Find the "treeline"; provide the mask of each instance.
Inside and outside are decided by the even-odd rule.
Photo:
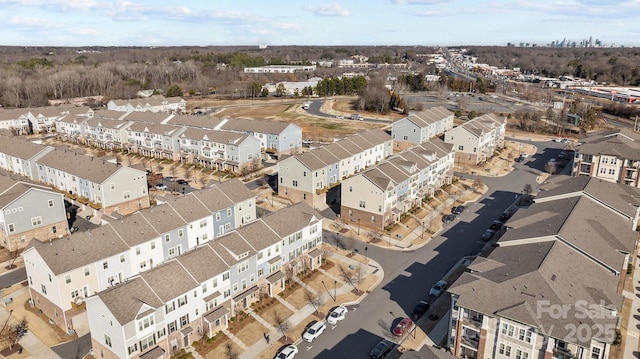
[[[339,95],[357,95],[367,86],[367,79],[363,76],[356,76],[352,77],[334,77],[326,78],[318,82],[316,89],[316,94],[321,97]]]
[[[538,47],[469,47],[467,54],[478,58],[477,62],[490,64],[498,67],[507,69],[520,68],[524,73],[533,74],[549,77],[558,77],[562,75],[570,75],[591,80],[624,86],[640,86],[640,48],[571,48],[565,49]]]

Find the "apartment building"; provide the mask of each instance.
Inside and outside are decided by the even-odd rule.
[[[196,247],[228,234],[242,226],[256,220],[255,197],[246,186],[235,179],[183,196],[173,198],[152,208],[148,208],[116,220],[112,219],[105,225],[90,231],[73,233],[66,238],[35,243],[23,252],[32,303],[60,327],[65,330],[72,329],[83,322],[81,305],[87,297],[123,282],[128,278],[149,270],[170,259],[178,257]]]
[[[132,123],[126,127],[127,138],[127,142],[124,148],[129,153],[136,153],[145,156],[160,159],[166,159],[177,162],[180,158],[180,137],[187,129],[184,127],[158,123],[151,123],[132,121]]]
[[[305,201],[314,207],[326,201],[326,191],[330,188],[336,186],[344,179],[380,162],[391,155],[393,150],[393,143],[391,137],[381,130],[375,130],[363,131],[335,142],[331,145],[319,147],[304,153],[292,155],[283,159],[278,162],[278,195],[288,198],[294,202]]]
[[[631,196],[623,186],[592,178],[571,178],[556,180],[542,186],[535,203],[528,208],[522,208],[506,223],[507,231],[498,242],[498,247],[487,257],[479,257],[470,264],[467,271],[449,288],[452,301],[449,346],[458,357],[478,358],[562,358],[603,359],[609,357],[609,351],[614,341],[623,299],[622,292],[628,265],[636,243],[636,227],[639,214],[640,190]]]
[[[166,98],[161,95],[155,95],[148,98],[128,100],[110,100],[107,104],[107,109],[109,110],[123,112],[151,112],[156,113],[160,112],[171,113],[184,113],[186,110],[186,101],[180,97],[170,97]]]
[[[3,247],[10,252],[16,252],[26,247],[33,238],[43,241],[69,234],[65,207],[63,195],[44,187],[13,180],[6,176],[0,176],[0,239]]]
[[[417,206],[421,205],[424,198],[432,196],[436,190],[445,184],[452,182],[455,153],[451,144],[446,144],[442,140],[435,138],[391,157],[369,169],[357,174],[342,181],[340,196],[340,213],[343,220],[351,222],[365,228],[381,231],[387,226],[398,222],[402,214]]]
[[[209,242],[150,270],[128,279],[124,282],[87,298],[87,312],[94,352],[104,358],[157,358],[185,347],[195,340],[213,336],[216,332],[226,329],[230,318],[239,311],[247,308],[258,299],[260,294],[275,295],[282,289],[286,268],[295,267],[303,263],[313,265],[321,260],[320,250],[314,248],[322,242],[322,217],[304,202],[273,213],[236,231]]]
[[[0,135],[0,168],[19,175],[24,176],[30,180],[35,181],[39,179],[38,174],[37,161],[43,157],[47,153],[53,150],[53,147],[39,145],[29,141],[21,137],[6,136]]]
[[[191,163],[200,165],[207,168],[214,168],[218,170],[229,171],[237,173],[244,173],[248,171],[254,171],[262,167],[260,141],[254,137],[249,135],[233,132],[210,130],[195,128],[188,128],[179,135],[180,161],[184,163]]]
[[[589,176],[599,178],[611,182],[619,183],[640,188],[640,133],[625,129],[615,130],[587,137],[581,140],[575,148],[574,161],[572,169],[572,176]]]
[[[506,128],[506,118],[501,118],[493,114],[486,114],[468,121],[446,132],[444,137],[444,141],[453,145],[456,152],[456,163],[475,165],[485,161],[491,157],[496,149],[504,147],[504,140]]]
[[[441,106],[437,106],[420,112],[411,113],[406,117],[392,123],[392,136],[395,141],[408,142],[416,144],[423,143],[435,137],[440,135],[453,128],[454,113]]]
[[[41,156],[36,162],[37,172],[37,180],[60,190],[82,203],[106,214],[117,213],[124,215],[149,207],[149,200],[146,173],[135,168],[117,165],[95,157],[91,157],[69,150],[54,149]]]

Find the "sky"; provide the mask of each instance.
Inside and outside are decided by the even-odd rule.
[[[407,45],[442,46],[519,44],[523,42],[542,46],[564,38],[577,42],[588,38],[598,39],[608,46],[640,46],[640,0],[348,0],[326,1],[282,0],[191,0],[187,1],[169,0],[0,0],[0,46],[176,46],[255,45]]]

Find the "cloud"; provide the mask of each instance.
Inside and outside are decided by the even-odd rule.
[[[75,10],[86,11],[92,10],[100,7],[99,3],[93,0],[0,0],[0,4],[5,4],[9,6],[13,5],[22,7],[35,8],[40,8],[59,11]]]
[[[451,2],[451,0],[389,0],[390,3],[400,5],[432,5],[446,3]]]
[[[341,6],[340,4],[336,3],[331,4],[313,5],[309,5],[304,8],[312,13],[317,16],[325,17],[342,16],[349,16],[349,11]]]

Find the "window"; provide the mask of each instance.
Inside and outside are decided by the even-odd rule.
[[[518,349],[517,351],[516,349],[516,359],[528,359],[529,357],[529,353]]]
[[[153,315],[150,316],[145,318],[140,321],[139,322],[139,330],[141,331],[149,327],[154,324],[154,319]]]
[[[151,335],[145,338],[144,338],[140,341],[140,345],[141,351],[143,351],[151,347],[155,344],[154,335]]]
[[[89,276],[90,274],[90,269],[89,267],[85,267],[84,270],[84,274],[85,276]]]
[[[53,199],[49,199],[48,202],[48,207],[54,207],[54,201]]]
[[[169,235],[168,233],[164,235],[164,238],[165,242],[170,242],[170,233]]]
[[[69,284],[70,282],[71,284],[71,276],[72,275],[68,274],[64,276],[65,280],[65,283]]]
[[[136,255],[140,255],[141,253],[141,249],[142,248],[138,247],[136,249]]]
[[[115,189],[115,183],[110,183],[110,187],[112,190]]]
[[[201,288],[201,290],[203,294],[207,292],[207,285],[208,284],[204,283]]]
[[[183,229],[179,229],[178,232],[178,237],[181,238],[183,237],[184,233]]]
[[[265,269],[261,268],[259,269],[258,270],[258,277],[260,277],[264,275],[264,270]]]
[[[366,204],[365,201],[361,201],[363,200],[359,201],[359,207],[362,208],[366,208]]]
[[[171,256],[175,256],[176,254],[176,249],[174,246],[172,249],[171,247],[168,251],[168,255]]]
[[[458,150],[463,151],[464,150],[464,146],[463,145],[459,145],[458,148]]]
[[[134,343],[134,344],[128,347],[128,354],[130,355],[136,352],[137,352],[137,343]]]
[[[123,254],[121,255],[120,256],[120,262],[123,263],[125,262],[125,255]]]
[[[156,248],[155,243],[155,241],[154,241],[152,242],[151,243],[151,248],[152,250]]]
[[[172,333],[176,331],[177,329],[175,320],[174,322],[169,323],[167,327],[169,333]]]
[[[166,307],[166,312],[167,314],[175,310],[175,304],[172,300],[172,302],[166,304],[165,309]]]
[[[205,220],[201,220],[200,223],[200,228],[203,228],[207,226],[207,223],[206,218]]]
[[[131,197],[131,193],[130,191],[126,191],[124,192],[123,193],[123,199],[130,199]]]
[[[38,226],[42,224],[42,221],[41,216],[39,216],[31,218],[31,222],[33,227],[34,227]]]
[[[140,269],[143,269],[147,267],[147,262],[145,261],[141,262],[140,263]]]
[[[223,274],[223,280],[228,280],[229,278],[229,272],[227,272]]]
[[[13,223],[9,223],[11,224],[8,224],[8,229],[9,233],[15,232],[15,225]]]
[[[602,348],[594,347],[591,350],[591,359],[600,359],[601,349]],[[523,359],[525,359],[524,357]]]
[[[186,295],[182,297],[179,297],[178,300],[178,307],[181,307],[187,304],[187,297]]]
[[[298,181],[297,180],[293,180],[292,182],[292,186],[295,187],[299,186],[298,185]]]
[[[163,328],[157,332],[157,337],[160,338],[164,337],[166,334],[166,330],[167,329]]]
[[[220,221],[221,219],[221,215],[220,213],[216,213],[215,219],[216,221]]]
[[[226,223],[224,226],[225,231],[228,230],[232,229],[231,228],[231,223]]]
[[[249,269],[248,261],[244,261],[238,265],[238,273],[241,273]]]
[[[46,295],[47,293],[46,286],[43,284],[41,284],[41,292]]]
[[[105,338],[105,343],[108,347],[112,347],[111,340],[111,338],[107,335],[105,333],[104,340]]]
[[[103,263],[103,269],[108,269],[108,263],[109,262],[105,261]]]

